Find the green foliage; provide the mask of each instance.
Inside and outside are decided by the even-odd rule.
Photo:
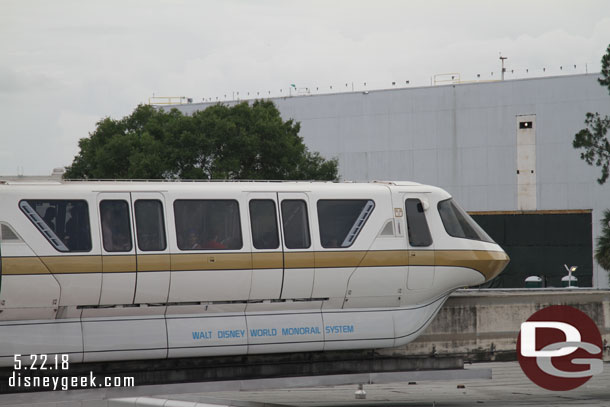
[[[234,106],[215,105],[191,115],[184,115],[176,109],[167,112],[145,105],[138,106],[131,115],[119,120],[106,118],[97,123],[97,128],[90,136],[79,141],[80,151],[63,177],[71,179],[205,179],[337,180],[337,159],[326,160],[317,153],[310,152],[299,135],[300,125],[292,120],[283,121],[275,105],[269,101],[255,101],[251,106],[244,102]]]
[[[594,165],[601,168],[601,177],[597,179],[599,184],[604,184],[609,177],[610,159],[610,143],[607,139],[606,134],[610,125],[610,117],[604,116],[602,119],[598,113],[589,113],[586,114],[585,123],[587,127],[579,131],[575,136],[572,144],[575,149],[581,148],[585,150],[580,155],[581,159],[585,160],[589,165]],[[601,74],[602,78],[598,79],[600,84],[607,87],[610,93],[610,46],[609,44],[606,53],[601,60]]]
[[[603,218],[601,222],[602,224],[602,231],[601,235],[597,238],[595,254],[595,258],[601,267],[610,272],[610,210],[605,210]]]
[[[610,143],[607,139],[606,134],[610,125],[610,117],[606,116],[602,119],[598,113],[587,113],[585,123],[587,127],[579,131],[575,136],[573,143],[573,148],[583,148],[585,152],[581,152],[580,157],[590,165],[594,165],[601,167],[602,175],[597,180],[599,184],[604,184],[608,178],[610,165]]]

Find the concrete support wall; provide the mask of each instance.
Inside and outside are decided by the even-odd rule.
[[[604,346],[604,360],[610,360],[610,290],[574,289],[559,289],[555,290],[539,289],[527,290],[461,290],[451,296],[427,330],[415,341],[404,347],[380,350],[379,353],[386,355],[393,354],[453,356],[463,356],[465,360],[516,360],[516,343],[521,323],[526,321],[531,315],[542,308],[552,305],[568,305],[579,309],[593,319],[601,333]]]
[[[535,115],[517,115],[517,188],[518,210],[525,210],[532,211],[537,209],[536,200],[536,136]]]

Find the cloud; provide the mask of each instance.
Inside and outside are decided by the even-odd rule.
[[[0,93],[9,93],[29,91],[37,92],[50,90],[59,86],[59,84],[54,79],[43,73],[34,73],[14,70],[14,69],[4,66],[0,66]]]
[[[101,118],[95,115],[84,114],[73,110],[60,110],[57,122],[60,132],[58,139],[57,154],[54,158],[58,166],[65,166],[69,165],[78,153],[78,142],[81,138],[86,137],[95,130],[96,124]]]

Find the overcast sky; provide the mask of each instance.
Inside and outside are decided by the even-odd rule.
[[[396,86],[428,86],[432,75],[447,72],[460,72],[462,80],[497,79],[500,73],[499,51],[507,57],[507,78],[530,77],[555,74],[599,72],[601,57],[610,42],[610,1],[582,1],[465,1],[303,1],[168,1],[0,0],[0,175],[48,175],[54,167],[69,165],[78,150],[78,140],[94,130],[96,122],[104,117],[122,118],[151,96],[189,96],[195,100],[231,98],[235,91],[243,98],[257,95],[284,96],[291,84],[320,93],[355,88],[375,89]]]

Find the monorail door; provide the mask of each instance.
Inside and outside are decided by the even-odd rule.
[[[311,298],[312,293],[315,268],[313,245],[310,225],[311,209],[308,197],[305,193],[290,192],[278,194],[281,217],[282,241],[284,253],[284,276],[281,295],[281,299],[302,299]]]
[[[402,203],[405,209],[405,213],[406,229],[405,233],[408,244],[409,264],[409,269],[407,281],[407,286],[408,290],[423,290],[431,288],[433,284],[435,272],[435,258],[434,243],[430,228],[429,213],[430,205],[427,194],[423,193],[409,193],[403,195]]]
[[[102,287],[100,301],[100,305],[133,304],[136,281],[136,253],[134,238],[133,218],[131,212],[131,198],[130,193],[106,192],[98,195],[98,204],[100,219],[100,233],[102,244]]]
[[[167,234],[168,227],[166,202],[162,193],[156,192],[131,192],[133,218],[135,227],[135,245],[137,264],[137,274],[135,296],[134,302],[138,304],[147,303],[165,303],[168,299],[170,280],[170,255]]]
[[[252,280],[249,299],[254,300],[279,299],[282,289],[284,262],[283,248],[281,242],[279,220],[279,209],[276,192],[258,192],[248,194],[248,210],[252,243]]]

